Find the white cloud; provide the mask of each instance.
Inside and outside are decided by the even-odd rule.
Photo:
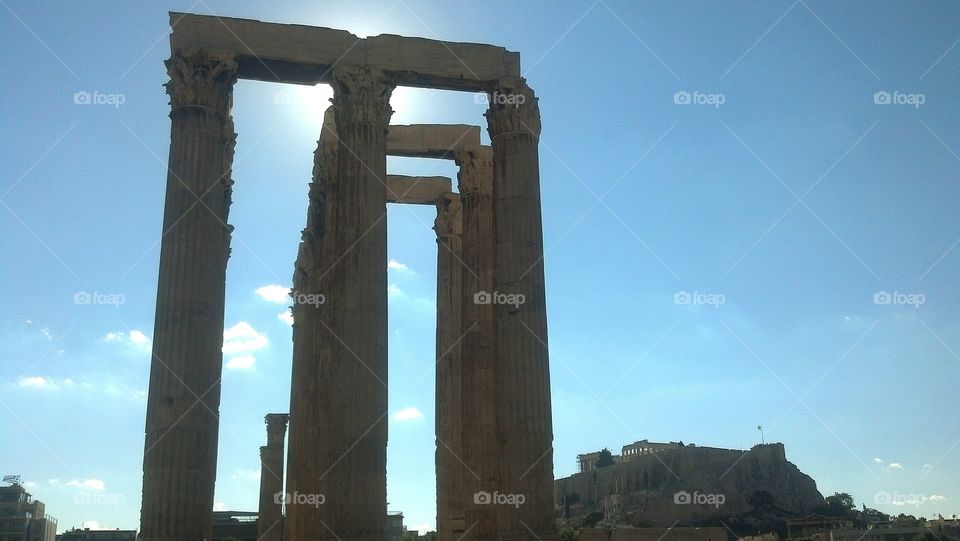
[[[286,310],[277,314],[277,319],[286,324],[292,326],[294,322],[294,319],[291,310]]]
[[[243,320],[231,327],[227,328],[224,332],[224,340],[222,349],[223,353],[231,354],[254,351],[261,349],[269,343],[266,335],[257,331],[248,323]]]
[[[134,329],[128,333],[124,332],[109,332],[104,336],[104,341],[112,343],[118,343],[138,350],[150,352],[152,346],[150,338],[145,335],[142,331]]]
[[[263,299],[269,302],[279,304],[291,303],[291,297],[289,296],[290,288],[283,286],[274,284],[261,287],[255,290],[255,293]]]
[[[397,285],[393,284],[389,284],[387,289],[389,297],[405,297],[406,295]]]
[[[105,489],[105,485],[104,481],[98,479],[92,478],[82,480],[74,479],[62,484],[58,478],[53,478],[48,480],[48,484],[52,487],[59,488],[64,488],[81,489],[101,491]]]
[[[928,498],[932,501],[946,501],[947,499],[945,496],[941,495],[934,494]]]
[[[389,259],[387,267],[388,269],[397,270],[409,270],[408,266],[394,259]]]
[[[255,357],[252,355],[243,355],[241,356],[233,357],[228,360],[226,364],[226,369],[244,370],[251,369],[254,365],[256,361]]]
[[[227,508],[224,502],[214,502],[214,505],[213,510],[216,511],[225,511],[228,509]]]
[[[903,467],[900,463],[892,462],[894,463],[890,463],[889,466],[892,469],[898,469],[902,470],[904,468]]]
[[[34,489],[37,487],[37,483],[33,481],[29,481],[22,483],[22,487],[29,489]]]
[[[878,458],[873,458],[873,462],[878,463],[876,464],[881,464],[883,463],[882,459]]]
[[[78,480],[75,479],[67,482],[66,486],[73,488],[80,488],[101,491],[105,489],[105,484],[102,480],[90,478],[92,479]]]
[[[57,384],[51,380],[40,376],[33,376],[31,377],[23,377],[18,380],[18,386],[28,388],[46,390],[55,390],[59,388]]]
[[[82,528],[86,529],[95,530],[101,530],[103,529],[101,525],[98,521],[82,521]]]
[[[921,468],[923,470],[928,470],[933,468],[933,465],[929,464],[923,464]]]
[[[415,407],[407,407],[397,412],[393,415],[393,419],[399,421],[414,420],[418,420],[423,418],[423,414]]]

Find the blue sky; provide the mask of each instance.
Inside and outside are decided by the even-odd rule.
[[[960,371],[960,138],[960,5],[949,2],[632,2],[628,1],[451,3],[438,1],[354,2],[33,2],[2,0],[0,77],[2,277],[0,281],[0,474],[19,474],[64,529],[88,522],[108,527],[138,528],[143,433],[169,129],[165,68],[169,9],[340,28],[362,35],[385,33],[497,44],[521,53],[524,74],[539,96],[544,129],[540,146],[557,477],[574,472],[576,454],[644,438],[743,449],[759,442],[758,424],[827,495],[840,490],[886,512],[931,516],[960,513],[960,420],[956,384]],[[234,168],[233,251],[228,270],[225,359],[216,501],[225,509],[256,510],[264,413],[288,411],[291,334],[271,286],[289,286],[300,230],[304,223],[311,163],[329,90],[242,81],[236,85],[234,116],[239,137]],[[388,507],[405,513],[408,525],[433,528],[433,381],[436,248],[430,208],[392,207],[388,211],[390,271],[390,441],[388,453]],[[393,100],[395,123],[483,123],[483,107],[469,94],[399,88]],[[453,165],[435,160],[389,159],[390,173],[454,176]],[[102,104],[75,104],[76,92],[96,93]]]

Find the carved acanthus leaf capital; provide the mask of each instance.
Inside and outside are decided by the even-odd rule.
[[[388,80],[382,71],[365,66],[339,66],[333,69],[332,85],[335,93],[332,100],[337,125],[342,128],[351,124],[369,124],[382,127],[385,131],[393,111],[390,105],[390,97],[396,85]]]
[[[471,196],[476,193],[485,194],[490,194],[492,190],[493,168],[492,162],[493,158],[492,148],[488,146],[471,146],[459,149],[453,152],[455,162],[458,167],[458,175],[459,191],[464,197]]]
[[[541,122],[537,96],[522,77],[500,80],[493,91],[488,94],[489,106],[485,116],[488,121],[488,129],[491,139],[494,140],[501,136],[518,134],[531,136],[535,139],[539,138],[541,131]]]
[[[237,63],[227,54],[198,50],[187,53],[176,53],[165,62],[170,79],[165,85],[166,90],[170,97],[170,105],[173,110],[185,107],[196,107],[225,116],[229,114],[232,101],[232,88],[237,79]]]

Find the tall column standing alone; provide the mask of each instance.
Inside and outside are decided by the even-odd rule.
[[[336,68],[333,73],[333,102],[337,136],[337,172],[334,183],[325,187],[325,228],[321,285],[326,301],[320,309],[318,345],[321,416],[317,417],[319,439],[324,443],[313,465],[325,503],[307,520],[297,539],[359,541],[383,541],[386,529],[387,361],[387,332],[386,133],[392,111],[389,101],[393,88],[379,71],[364,67]]]
[[[437,203],[437,216],[434,227],[437,237],[438,251],[437,255],[436,406],[436,439],[435,462],[437,486],[437,529],[439,541],[455,541],[463,534],[464,522],[462,501],[463,483],[461,424],[461,366],[460,341],[463,330],[461,326],[462,277],[461,248],[462,221],[459,194],[449,193],[441,196]]]
[[[499,475],[495,401],[492,304],[477,304],[475,294],[493,291],[492,152],[490,148],[479,146],[454,152],[455,160],[459,168],[458,176],[462,219],[462,275],[461,326],[464,334],[461,341],[462,439],[463,481],[460,506],[464,510],[465,538],[487,541],[496,538],[497,530],[495,509],[491,506],[477,502],[476,494],[497,490]]]
[[[171,133],[149,391],[145,429],[144,471],[140,536],[143,541],[200,541],[211,537],[218,434],[226,269],[232,227],[227,224],[232,182],[230,173],[235,137],[230,113],[237,66],[231,58],[209,51],[195,51],[174,55],[166,64],[170,79],[166,86],[171,106]]]
[[[282,504],[278,496],[282,496],[283,484],[284,440],[288,419],[288,414],[266,414],[265,419],[267,430],[267,445],[260,447],[261,465],[259,509],[257,524],[257,541],[283,541],[283,525]]]
[[[500,451],[500,493],[522,495],[525,501],[519,506],[497,505],[498,539],[505,541],[557,538],[553,522],[553,472],[552,425],[549,374],[539,173],[538,144],[541,127],[537,100],[524,79],[501,80],[491,96],[487,117],[493,153],[493,188],[494,244],[493,290],[507,302],[493,299],[497,428]]]

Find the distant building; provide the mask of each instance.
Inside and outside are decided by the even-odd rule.
[[[639,456],[657,453],[678,448],[682,445],[678,442],[661,443],[653,442],[644,439],[622,447],[621,457],[621,461],[625,461],[632,460]]]
[[[211,541],[257,541],[257,512],[229,511],[213,511],[213,531]]]
[[[667,443],[651,442],[645,439],[621,447],[622,451],[620,455],[612,455],[614,463],[621,463],[630,461],[642,456],[674,449],[684,446],[679,442],[671,442]],[[578,455],[577,458],[579,471],[584,472],[596,469],[596,465],[601,455],[601,451],[597,451]]]
[[[852,528],[852,522],[842,517],[833,517],[816,514],[812,514],[801,518],[790,518],[786,519],[787,532],[787,539],[802,538],[825,537],[830,531]]]
[[[75,528],[57,536],[55,541],[135,541],[137,536],[137,530],[93,530],[88,528],[80,529]]]
[[[0,541],[55,541],[57,524],[56,519],[45,514],[45,505],[40,500],[33,500],[32,495],[25,490],[19,483],[15,482],[12,486],[0,487]]]
[[[402,513],[393,513],[387,515],[387,541],[402,541],[405,530],[403,519],[404,518]]]

